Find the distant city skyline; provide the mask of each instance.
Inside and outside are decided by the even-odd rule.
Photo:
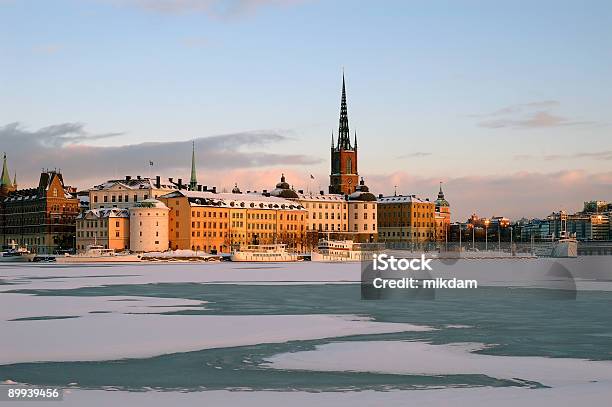
[[[67,183],[86,189],[107,179],[133,175],[174,177],[189,182],[191,143],[195,139],[198,182],[230,190],[236,181],[244,189],[271,189],[283,171],[296,189],[328,190],[330,132],[337,133],[342,66],[346,75],[350,130],[358,133],[360,153],[359,171],[374,194],[412,193],[434,200],[441,180],[455,220],[465,220],[473,211],[482,216],[541,217],[556,209],[579,210],[586,199],[610,199],[612,144],[609,110],[612,100],[612,54],[607,39],[612,37],[612,4],[602,1],[577,4],[542,1],[531,3],[528,10],[519,4],[489,4],[483,1],[401,2],[355,6],[349,1],[226,1],[120,0],[36,2],[0,1],[5,23],[0,28],[0,85],[0,142],[20,185],[34,185],[42,168],[62,168]]]

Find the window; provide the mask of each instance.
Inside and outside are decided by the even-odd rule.
[[[346,173],[348,174],[352,174],[352,159],[350,158],[348,158],[346,164]]]
[[[115,226],[118,227],[119,227],[119,221],[116,221]]]

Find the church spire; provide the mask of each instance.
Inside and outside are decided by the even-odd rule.
[[[197,190],[197,179],[196,175],[195,156],[195,141],[193,141],[192,144],[192,151],[191,170],[191,174],[189,188],[192,192],[193,191]]]
[[[11,188],[12,186],[10,178],[10,176],[7,165],[7,160],[6,153],[4,153],[3,158],[3,165],[2,172],[0,178],[0,186],[5,186],[3,187]]]
[[[331,148],[333,149],[335,147],[334,138],[333,131],[332,129],[331,136]]]
[[[17,188],[16,173],[16,172],[14,173],[13,186],[16,190]]]
[[[342,79],[342,91],[340,113],[339,125],[338,144],[338,148],[348,150],[352,149],[350,140],[350,136],[348,120],[347,107],[344,72],[343,74]]]
[[[440,184],[438,196],[438,199],[444,199],[444,194],[442,190],[442,181],[440,181],[439,184]]]
[[[356,130],[354,133],[354,148],[357,149],[357,139]]]

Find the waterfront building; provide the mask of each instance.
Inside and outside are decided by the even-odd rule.
[[[265,196],[255,193],[216,193],[200,191],[177,190],[159,198],[169,207],[169,234],[170,248],[177,249],[203,250],[209,252],[226,252],[241,245],[256,243],[262,244],[283,243],[294,249],[302,250],[305,233],[305,209],[297,202],[273,196]]]
[[[80,213],[76,219],[76,247],[77,251],[84,252],[89,246],[96,245],[117,251],[122,251],[130,249],[130,222],[128,210],[116,208],[107,208],[105,209],[93,209]]]
[[[137,252],[166,251],[169,247],[169,208],[161,201],[154,199],[147,199],[137,203],[129,208],[129,246],[131,251]]]
[[[116,208],[129,208],[142,201],[149,199],[156,199],[160,196],[179,189],[187,188],[187,185],[183,185],[181,178],[176,182],[171,178],[162,182],[160,175],[154,179],[138,176],[134,178],[126,175],[124,179],[119,179],[109,180],[101,184],[95,186],[89,190],[89,205],[90,209]]]
[[[322,238],[327,238],[335,240],[352,240],[356,242],[371,242],[377,240],[377,208],[376,197],[370,192],[363,179],[357,185],[354,192],[349,195],[335,194],[325,194],[322,190],[318,193],[306,193],[302,190],[294,191],[288,184],[284,175],[282,175],[280,181],[271,192],[264,191],[264,195],[268,195],[296,201],[306,212],[305,224],[307,247],[311,248]]]
[[[9,185],[2,175],[2,187],[0,195],[0,233],[2,241],[2,245],[6,246],[14,242],[20,245],[26,246],[33,252],[47,254],[74,250],[76,242],[76,218],[79,213],[79,202],[74,188],[65,185],[62,174],[54,170],[48,170],[41,173],[38,186],[34,188],[22,189],[16,189],[16,179]],[[4,159],[3,174],[9,173]]]
[[[355,192],[359,179],[357,167],[357,137],[355,132],[354,141],[351,145],[348,117],[344,74],[343,73],[339,126],[337,143],[334,142],[334,136],[332,131],[331,144],[331,167],[329,191],[330,194],[342,194],[349,195]]]
[[[436,237],[435,208],[435,203],[428,200],[419,198],[414,195],[404,195],[384,196],[380,195],[377,201],[378,205],[378,225],[379,241],[388,242],[395,245],[401,245],[405,243],[421,243],[434,241]]]
[[[526,241],[546,241],[560,238],[564,232],[582,241],[597,241],[608,240],[612,237],[610,221],[610,212],[590,212],[585,211],[569,214],[565,211],[561,211],[552,213],[543,219],[532,219],[524,221],[521,227],[521,240]],[[585,209],[588,209],[587,203],[585,203]]]
[[[449,240],[449,232],[451,220],[451,215],[450,206],[449,202],[445,198],[444,193],[442,189],[442,182],[440,182],[440,187],[437,198],[435,202],[435,211],[434,215],[435,227],[435,233],[436,241],[442,242]]]

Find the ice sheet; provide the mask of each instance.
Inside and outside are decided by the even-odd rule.
[[[548,386],[565,386],[600,381],[612,382],[612,361],[591,361],[575,359],[536,357],[498,356],[472,353],[482,348],[482,344],[463,343],[459,344],[437,345],[421,342],[397,341],[369,341],[367,342],[339,342],[321,345],[314,350],[276,355],[268,359],[271,368],[322,371],[343,371],[422,375],[481,374],[500,379],[518,379],[538,382]]]

